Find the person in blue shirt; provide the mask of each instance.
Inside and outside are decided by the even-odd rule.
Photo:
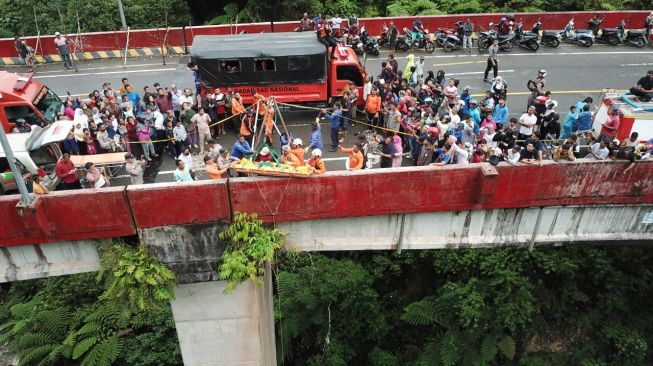
[[[231,152],[231,156],[240,159],[247,157],[253,153],[253,152],[249,144],[245,139],[244,135],[240,134],[236,142],[235,142]]]
[[[474,122],[474,126],[475,134],[478,134],[478,130],[480,127],[481,121],[480,108],[478,107],[478,103],[476,100],[472,99],[470,102],[470,106],[469,115],[472,119]]]
[[[582,111],[578,115],[575,123],[572,128],[573,133],[577,131],[582,132],[591,130],[592,118],[592,112],[590,112],[590,104],[585,104]]]
[[[495,107],[493,114],[493,118],[497,126],[497,130],[502,128],[509,120],[509,109],[505,103],[505,99],[499,97],[498,103]]]
[[[462,115],[466,115],[469,114],[470,106],[470,102],[472,99],[472,97],[469,92],[471,88],[469,86],[465,86],[462,93],[459,98],[464,102],[464,104],[461,109]]]
[[[588,97],[581,101],[580,101],[575,105],[577,113],[578,113],[582,112],[585,105],[590,105],[593,103],[593,99],[590,97]]]
[[[577,112],[576,106],[571,106],[570,111],[566,116],[561,128],[560,139],[565,139],[571,136],[573,129],[574,122],[575,122],[577,118],[577,115],[576,110]]]
[[[422,19],[418,17],[413,23],[412,36],[412,40],[415,40],[419,38],[417,37],[421,37],[421,33],[424,29],[421,20]]]
[[[340,102],[336,102],[334,106],[334,111],[328,114],[325,109],[321,110],[324,115],[330,122],[331,147],[330,152],[336,152],[339,140],[339,130],[342,123],[342,107]]]
[[[313,122],[312,125],[312,129],[310,137],[310,143],[308,147],[312,150],[314,149],[318,149],[322,150],[323,148],[323,141],[319,124],[318,122]]]
[[[127,94],[126,94],[129,100],[130,101],[131,101],[134,108],[135,113],[140,110],[140,104],[141,98],[139,94],[135,91],[134,90],[132,86],[127,86],[126,88]]]

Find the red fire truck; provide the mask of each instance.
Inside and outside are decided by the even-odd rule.
[[[62,103],[60,98],[53,92],[45,86],[37,81],[32,80],[34,73],[22,74],[17,74],[4,71],[0,71],[0,121],[5,132],[11,132],[15,126],[15,122],[19,119],[23,119],[30,125],[45,125],[55,121],[57,112],[61,111]]]
[[[348,84],[353,81],[362,97],[365,73],[354,51],[350,47],[338,46],[335,53],[336,58],[330,58],[325,46],[318,41],[315,34],[311,32],[291,32],[287,33],[269,33],[216,36],[199,35],[194,38],[191,55],[192,62],[197,65],[201,79],[203,90],[219,88],[223,91],[228,87],[241,94],[244,103],[253,103],[252,93],[253,89],[265,96],[274,96],[277,101],[290,103],[301,102],[325,102],[342,94]]]

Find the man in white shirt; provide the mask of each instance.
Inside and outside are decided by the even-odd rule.
[[[340,18],[338,13],[336,13],[334,17],[333,17],[331,21],[331,25],[333,32],[333,36],[336,38],[340,38],[342,35],[341,31],[341,27],[342,19]]]
[[[599,142],[594,143],[591,147],[590,154],[589,154],[584,158],[588,159],[591,159],[604,160],[608,157],[609,153],[609,150],[604,140],[602,140]]]
[[[454,148],[455,158],[455,163],[458,164],[468,164],[469,162],[469,152],[462,147],[462,142],[460,141],[456,141],[456,143],[452,145],[453,150]]]
[[[366,101],[368,96],[369,95],[370,95],[373,85],[372,84],[369,76],[365,76],[365,82],[363,90],[363,101]]]
[[[521,156],[520,155],[520,151],[521,149],[519,145],[514,145],[513,149],[508,150],[507,158],[507,162],[512,165],[516,165],[519,161]]]
[[[179,154],[178,160],[183,161],[187,167],[191,170],[193,169],[193,163],[192,156],[188,147],[184,147],[180,156]]]
[[[537,121],[537,118],[534,113],[536,108],[533,106],[529,106],[527,113],[522,114],[518,122],[520,126],[519,131],[518,140],[526,140],[530,138],[533,132],[533,128]]]

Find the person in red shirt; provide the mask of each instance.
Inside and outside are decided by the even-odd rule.
[[[56,165],[55,168],[56,175],[62,180],[63,190],[81,189],[82,188],[74,165],[70,159],[70,155],[68,153],[64,153],[62,157]]]
[[[620,112],[618,106],[614,106],[610,111],[610,115],[607,121],[603,124],[600,132],[599,141],[611,141],[615,136],[617,132],[620,125]]]

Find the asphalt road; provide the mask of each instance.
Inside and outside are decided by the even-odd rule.
[[[535,75],[540,68],[548,71],[546,89],[551,91],[554,99],[558,101],[557,111],[564,116],[569,106],[588,96],[592,96],[596,102],[603,88],[628,89],[653,66],[653,48],[646,47],[642,49],[624,46],[615,47],[596,45],[588,49],[572,45],[562,45],[555,49],[543,47],[536,53],[518,48],[499,55],[499,74],[508,82],[509,90],[507,103],[512,115],[520,115],[525,108],[528,92],[525,83]],[[78,71],[64,71],[62,64],[38,65],[36,78],[62,96],[68,94],[83,97],[95,89],[100,89],[103,82],[109,81],[117,88],[122,77],[127,77],[139,91],[146,85],[150,86],[155,82],[165,85],[175,84],[179,87],[193,87],[192,75],[178,57],[167,58],[167,65],[163,65],[161,58],[135,58],[127,60],[127,65],[123,68],[123,60],[116,59],[87,61],[78,63]],[[446,74],[461,80],[461,86],[469,85],[473,95],[482,95],[490,85],[482,81],[487,56],[478,54],[475,49],[470,56],[459,50],[446,54],[439,48],[432,54],[426,54],[422,51],[414,51],[415,56],[425,55],[425,71],[445,70]],[[310,123],[317,114],[312,111],[285,111],[284,116],[291,132],[307,141],[310,133]],[[378,75],[382,61],[386,59],[389,52],[382,52],[380,56],[360,60],[370,75]],[[344,155],[324,151],[328,170],[344,169]],[[172,159],[164,158],[156,182],[172,181]],[[354,132],[363,130],[362,126],[358,125],[349,134],[345,146],[354,143]],[[406,52],[397,52],[400,70],[406,65]],[[226,136],[219,141],[224,146],[230,148],[234,140],[233,136]],[[328,124],[324,123],[321,128],[325,142],[329,140]],[[8,67],[10,71],[19,72],[21,67]]]

